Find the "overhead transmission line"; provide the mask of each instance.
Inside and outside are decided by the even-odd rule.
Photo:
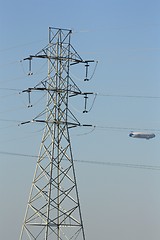
[[[33,44],[41,42],[43,42],[45,39],[41,40],[33,41],[26,43],[17,45],[11,46],[7,48],[0,49],[0,52],[11,51],[13,49],[15,49],[27,46]]]
[[[94,125],[96,126],[92,126],[99,129],[107,129],[122,130],[135,130],[150,131],[157,131],[155,132],[160,131],[160,129],[148,128],[142,128],[128,127],[120,127],[116,126],[118,127],[114,126],[104,126],[96,125],[98,126]]]
[[[87,125],[87,127],[91,127],[93,129],[87,133],[81,134],[78,135],[85,135],[91,133],[96,129],[101,129],[120,130],[137,130],[152,131],[159,132],[160,130],[160,129],[143,128],[127,127],[112,126],[98,125]],[[116,94],[98,93],[93,93],[94,97],[91,106],[87,112],[91,111],[95,103],[96,99],[98,96],[107,97],[112,97],[129,98],[144,98],[160,99],[160,96],[156,96],[132,95],[124,95]],[[8,91],[15,91],[19,94],[23,92],[21,89],[13,88],[2,88],[4,87],[0,88],[0,92],[1,90]],[[20,123],[22,121],[20,120],[4,119],[0,119],[0,121],[5,121],[16,122]],[[11,110],[2,111],[4,112],[13,111],[18,109],[9,109]],[[42,98],[40,98],[34,105],[38,102],[42,100]],[[81,127],[85,127],[85,125],[81,125]],[[6,96],[1,96],[1,98],[4,97]],[[27,121],[30,122],[34,122],[32,121]],[[27,103],[26,106],[27,108]],[[13,95],[12,93],[11,95]]]
[[[156,165],[137,164],[126,163],[118,162],[113,162],[97,161],[91,161],[75,159],[74,161],[80,163],[88,164],[99,165],[104,165],[114,167],[122,167],[133,168],[137,168],[149,170],[156,170],[160,171],[160,166]],[[39,156],[26,154],[16,153],[10,152],[0,151],[0,154],[7,155],[17,156],[22,157],[37,158]],[[64,161],[68,159],[63,159]]]
[[[126,98],[139,98],[154,99],[160,99],[160,96],[156,96],[142,95],[129,95],[121,94],[123,95],[119,94],[114,94],[100,93],[94,93],[95,95],[105,97],[111,97]]]
[[[79,134],[80,135],[85,135],[91,133],[96,129],[101,130],[106,130],[104,129],[109,130],[107,129],[111,130],[113,129],[114,130],[127,130],[131,131],[129,130],[137,131],[135,130],[149,131],[160,132],[160,129],[152,128],[143,128],[127,127],[123,127],[113,126],[97,125],[91,125],[83,124],[79,126],[82,127],[87,127],[91,128],[91,131],[87,132],[89,133]],[[10,119],[6,119],[0,118],[0,121],[7,122],[14,122],[19,124],[17,126],[23,125],[23,124],[22,120]],[[26,122],[24,123],[34,123],[34,119]]]
[[[93,92],[93,96],[94,94],[97,98],[98,96],[103,97],[110,97],[125,98],[144,98],[149,99],[147,98],[151,99],[149,98],[154,99],[160,99],[160,96],[156,96],[144,95],[136,95],[116,94],[103,93],[99,92]],[[10,88],[6,88],[0,87],[0,90],[11,91],[16,91],[20,92],[21,91],[22,93],[22,89]]]

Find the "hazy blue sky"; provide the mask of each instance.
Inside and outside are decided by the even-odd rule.
[[[72,44],[83,59],[94,59],[99,62],[95,74],[90,82],[85,83],[81,81],[84,72],[73,72],[75,82],[86,91],[92,91],[98,93],[93,109],[86,115],[82,114],[84,103],[83,98],[79,98],[71,107],[77,117],[81,122],[99,126],[89,133],[93,129],[75,129],[71,134],[74,158],[78,160],[112,163],[111,165],[94,164],[75,162],[81,204],[86,236],[86,240],[106,239],[111,240],[160,240],[160,170],[155,170],[140,168],[123,167],[123,164],[145,165],[160,166],[159,160],[160,150],[160,107],[160,67],[160,0],[117,0],[81,1],[71,0],[65,1],[43,0],[14,1],[0,0],[0,98],[1,102],[0,107],[0,165],[0,233],[1,239],[10,240],[17,240],[19,236],[28,198],[36,162],[35,158],[10,155],[10,153],[37,155],[41,139],[43,126],[32,124],[18,127],[18,122],[32,119],[42,108],[39,95],[32,96],[33,108],[27,108],[27,94],[19,94],[22,90],[35,85],[46,75],[45,68],[41,62],[35,65],[33,78],[27,76],[28,65],[20,61],[30,54],[34,54],[46,46],[48,39],[48,26],[73,29]],[[141,130],[150,129],[156,134],[156,138],[149,141],[129,138],[128,134],[133,129]],[[91,98],[88,107],[92,104],[93,98]],[[90,74],[95,69],[93,65]],[[9,154],[1,154],[5,151]]]

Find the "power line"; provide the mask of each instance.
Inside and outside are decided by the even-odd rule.
[[[76,159],[73,161],[80,163],[88,164],[99,165],[104,165],[114,167],[122,167],[133,168],[137,168],[149,170],[158,170],[158,171],[160,170],[160,166],[156,165],[152,165],[138,164],[123,163],[117,162],[110,162],[98,161],[94,161],[80,160]],[[22,157],[37,158],[39,157],[35,155],[33,155],[17,153],[10,152],[0,151],[0,154],[16,156]],[[65,160],[67,159],[62,159]]]
[[[39,40],[26,43],[17,45],[11,46],[7,48],[0,49],[0,52],[10,51],[10,50],[18,48],[25,47],[25,46],[37,43],[44,41],[44,38],[43,40]]]
[[[0,121],[7,122],[15,122],[20,123],[21,121],[20,120],[16,120],[6,119],[0,119]]]
[[[115,167],[120,167],[135,168],[147,169],[152,170],[160,170],[160,166],[149,165],[135,164],[126,163],[112,162],[107,162],[99,161],[101,162],[96,161],[92,161],[80,160],[75,160],[73,161],[84,163],[92,164],[101,165],[105,165]]]
[[[141,128],[129,127],[125,127],[111,126],[95,125],[84,125],[86,124],[82,125],[84,124],[80,125],[80,127],[87,127],[92,128],[92,130],[86,133],[80,134],[78,135],[85,135],[91,133],[95,130],[97,129],[100,130],[102,129],[103,130],[107,129],[106,130],[110,129],[108,130],[126,130],[131,131],[129,130],[135,131],[139,130],[144,131],[148,131],[159,132],[160,130],[160,129],[150,128]],[[22,121],[23,120],[7,119],[0,119],[0,121],[7,122],[14,122],[21,123]],[[29,123],[33,123],[35,121],[30,120],[32,121],[29,121]]]
[[[94,93],[95,95],[105,97],[111,97],[126,98],[139,98],[154,99],[160,99],[160,96],[155,96],[141,95],[128,95],[114,94],[100,93]]]
[[[109,126],[102,126],[96,125],[98,126],[94,125],[96,126],[92,126],[99,129],[107,129],[122,130],[127,130],[131,131],[129,130],[137,131],[135,130],[150,131],[159,132],[160,130],[160,129],[146,128],[141,128],[127,127],[123,127]]]
[[[98,96],[103,97],[109,97],[124,98],[137,98],[152,99],[160,99],[160,96],[156,96],[144,95],[133,95],[117,94],[112,94],[106,93],[94,92],[96,93],[93,93],[97,98]],[[0,88],[0,90],[16,91],[22,91],[22,89],[10,88]],[[44,66],[46,64],[45,62]]]
[[[13,91],[22,91],[22,89],[9,88],[0,88],[0,90]]]
[[[25,157],[36,158],[39,156],[34,155],[30,155],[26,154],[16,153],[10,152],[0,151],[0,154],[9,155],[16,156]]]

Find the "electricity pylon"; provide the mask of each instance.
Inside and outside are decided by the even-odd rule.
[[[32,75],[31,66],[31,60],[34,58],[48,59],[48,76],[33,88],[29,88],[23,92],[28,92],[30,101],[30,95],[31,91],[47,91],[47,99],[46,108],[36,117],[31,121],[44,123],[45,126],[39,153],[35,172],[30,193],[21,233],[19,240],[85,240],[84,228],[82,218],[78,193],[71,145],[69,133],[69,128],[75,127],[81,125],[69,108],[69,98],[80,94],[84,95],[85,101],[85,112],[86,110],[86,105],[87,93],[83,93],[74,82],[70,76],[70,66],[75,64],[84,63],[86,68],[86,75],[84,80],[88,80],[87,76],[89,63],[94,61],[84,61],[72,46],[70,41],[72,30],[63,29],[49,28],[49,41],[48,45],[35,55],[31,55],[23,60],[29,60],[29,75]],[[27,123],[30,121],[22,123],[23,124]]]

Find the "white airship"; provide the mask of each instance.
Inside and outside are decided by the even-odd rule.
[[[153,133],[137,132],[131,132],[129,135],[130,137],[135,138],[147,139],[148,140],[155,137],[155,134]]]

